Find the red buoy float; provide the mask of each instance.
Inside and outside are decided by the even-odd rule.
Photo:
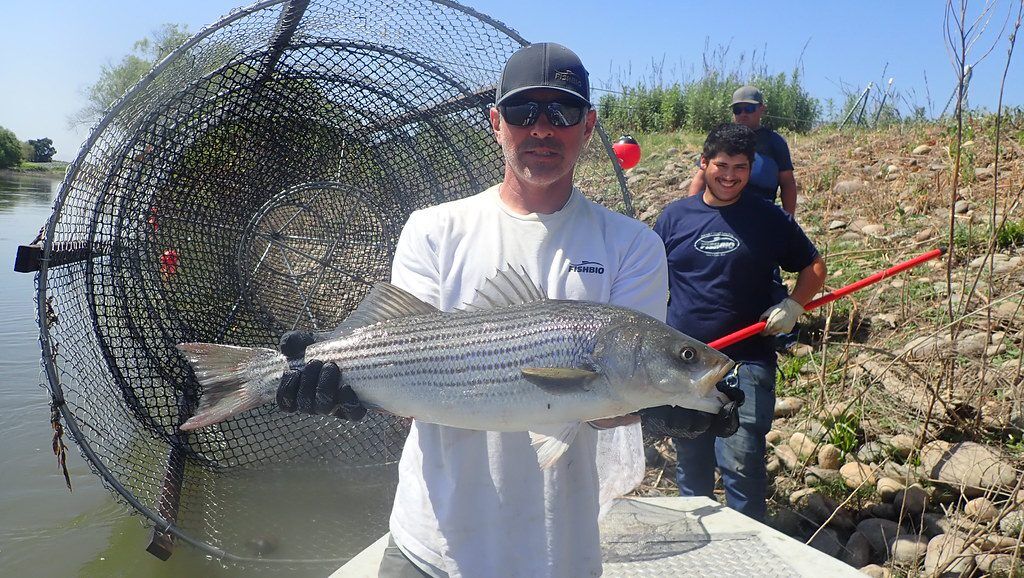
[[[622,135],[612,146],[613,151],[622,169],[627,170],[633,168],[639,163],[641,156],[641,149],[637,141],[631,135]]]

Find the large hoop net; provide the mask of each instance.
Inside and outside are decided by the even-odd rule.
[[[153,553],[166,556],[175,537],[233,563],[338,565],[385,532],[396,478],[394,467],[408,426],[401,419],[372,415],[359,424],[258,409],[186,436],[176,429],[192,412],[200,387],[173,345],[191,340],[273,348],[284,330],[335,328],[375,282],[387,278],[397,236],[410,211],[476,193],[501,179],[503,160],[486,118],[501,65],[524,41],[515,31],[466,7],[445,0],[273,1],[240,9],[198,33],[161,62],[114,106],[93,132],[66,176],[45,233],[37,283],[43,360],[51,393],[83,454],[106,485],[154,523]],[[604,133],[585,152],[579,173],[590,194],[617,208],[632,210]]]

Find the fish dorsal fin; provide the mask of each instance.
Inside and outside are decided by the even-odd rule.
[[[438,309],[424,302],[410,293],[396,286],[386,282],[379,282],[374,284],[370,291],[357,307],[332,334],[336,336],[364,327],[388,320],[416,315],[437,313]]]
[[[495,275],[485,281],[484,286],[478,289],[472,302],[463,305],[460,309],[464,311],[478,311],[530,303],[548,299],[544,293],[530,277],[524,268],[520,267],[518,271],[506,263],[506,268],[496,271]]]

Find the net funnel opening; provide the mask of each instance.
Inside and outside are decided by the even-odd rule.
[[[176,429],[194,410],[200,387],[174,344],[200,341],[275,348],[281,333],[295,328],[330,330],[340,323],[377,281],[386,280],[399,232],[411,211],[477,193],[502,178],[504,160],[487,121],[501,64],[525,42],[514,30],[469,8],[444,0],[277,1],[241,8],[199,32],[161,62],[116,103],[91,134],[65,176],[47,225],[36,281],[40,339],[48,385],[68,427],[92,469],[117,496],[143,515],[166,541],[149,549],[164,558],[176,538],[225,563],[334,568],[385,533],[396,480],[396,463],[409,425],[404,419],[373,414],[357,424],[260,408],[186,435]],[[631,214],[630,198],[601,127],[581,158],[576,178],[590,197]]]

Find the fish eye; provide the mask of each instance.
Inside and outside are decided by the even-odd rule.
[[[679,356],[681,360],[687,363],[690,363],[696,360],[697,354],[696,349],[692,347],[684,347],[679,351]]]

